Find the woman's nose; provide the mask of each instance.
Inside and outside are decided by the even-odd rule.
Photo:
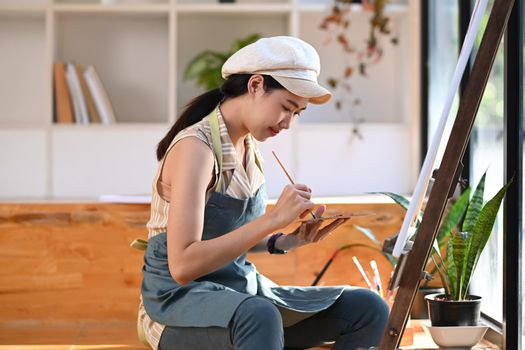
[[[289,129],[292,123],[293,117],[291,114],[287,114],[283,120],[279,123],[279,126],[283,129]]]

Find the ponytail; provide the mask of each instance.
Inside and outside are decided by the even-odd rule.
[[[176,122],[164,137],[158,144],[156,154],[159,161],[164,157],[171,143],[178,133],[184,129],[199,122],[205,117],[210,114],[219,103],[226,99],[241,96],[247,92],[247,85],[252,74],[234,74],[227,79],[220,88],[210,90],[194,98],[186,105],[184,110]],[[264,88],[266,92],[276,89],[283,89],[285,88],[270,76],[264,75]]]
[[[223,95],[219,88],[217,88],[206,92],[194,98],[186,105],[185,109],[174,125],[171,128],[158,145],[156,154],[159,161],[164,157],[172,141],[179,132],[188,127],[200,121],[212,111],[219,103],[222,99]]]

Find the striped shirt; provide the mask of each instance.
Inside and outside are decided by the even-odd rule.
[[[231,140],[219,108],[216,109],[219,125],[222,153],[221,188],[212,188],[207,192],[206,201],[210,196],[213,190],[240,199],[251,198],[264,182],[264,176],[256,161],[262,162],[262,158],[257,148],[255,141],[250,134],[245,139],[245,157],[246,169],[238,158],[235,148]],[[149,238],[167,231],[167,227],[169,207],[169,196],[170,190],[169,185],[160,180],[164,162],[168,153],[179,140],[188,137],[196,137],[212,149],[212,141],[210,124],[208,115],[197,123],[179,132],[170,145],[164,157],[159,163],[158,170],[153,182],[150,219],[147,224]],[[138,327],[143,329],[145,339],[153,349],[157,349],[164,326],[151,320],[145,310],[141,300],[139,305],[138,320]],[[215,179],[219,172],[217,159],[215,159]]]

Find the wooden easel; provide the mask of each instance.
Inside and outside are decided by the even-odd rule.
[[[461,100],[457,114],[443,158],[427,203],[417,237],[412,247],[403,258],[404,262],[396,267],[396,273],[399,277],[399,286],[391,312],[379,349],[384,350],[394,350],[399,346],[420,281],[425,274],[424,269],[430,254],[446,204],[459,178],[461,162],[469,141],[471,131],[479,106],[497,51],[505,30],[515,0],[495,0],[464,94]]]

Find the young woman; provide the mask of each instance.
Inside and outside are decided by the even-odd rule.
[[[257,272],[256,267],[245,259],[247,250],[267,249],[271,253],[281,253],[320,240],[346,220],[336,220],[322,228],[320,219],[303,223],[293,232],[286,234],[276,232],[308,214],[314,208],[309,187],[303,184],[285,186],[273,209],[265,214],[265,196],[262,160],[254,140],[263,141],[290,127],[294,120],[309,103],[325,103],[331,94],[316,82],[320,67],[318,54],[312,46],[297,38],[281,36],[262,39],[238,51],[222,66],[222,75],[226,80],[220,89],[212,90],[192,100],[176,123],[158,145],[157,157],[160,162],[157,175],[154,180],[148,245],[144,258],[142,300],[139,311],[139,330],[153,348],[182,350],[209,349],[271,350],[308,348],[335,340],[334,349],[367,348],[378,344],[388,317],[388,307],[377,295],[365,289],[345,286],[331,287],[281,287]],[[326,207],[315,208],[315,215],[322,215]]]

